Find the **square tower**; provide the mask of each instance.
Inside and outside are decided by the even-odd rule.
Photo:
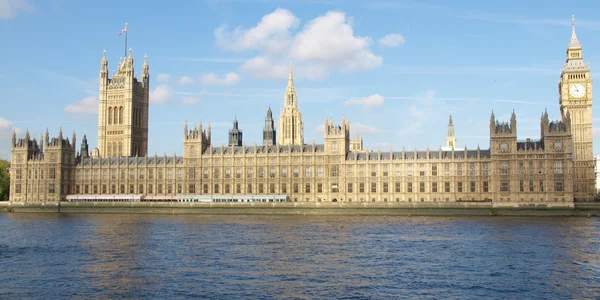
[[[132,56],[131,49],[129,49],[129,56],[120,60],[117,73],[110,78],[108,72],[108,63],[105,50],[101,64],[100,79],[98,129],[98,143],[99,155],[103,157],[136,156],[140,157],[147,156],[148,146],[149,87],[149,70],[146,55],[144,59],[142,78],[141,82],[134,76],[134,61]]]
[[[573,158],[574,162],[573,181],[574,186],[573,190],[575,199],[579,201],[591,201],[595,193],[595,182],[593,149],[592,114],[592,77],[590,73],[590,68],[584,62],[582,56],[582,48],[577,38],[573,18],[572,25],[572,32],[570,42],[567,49],[567,56],[565,64],[562,71],[558,86],[559,92],[559,101],[561,113],[563,120],[570,114],[571,127],[573,142]]]

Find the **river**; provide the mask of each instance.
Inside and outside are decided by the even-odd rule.
[[[256,216],[52,214],[16,214],[0,213],[0,299],[37,298],[146,298],[287,299],[484,298],[556,299],[571,298],[592,298],[600,296],[600,218],[424,217],[334,216]]]

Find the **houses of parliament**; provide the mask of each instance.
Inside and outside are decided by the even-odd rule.
[[[84,135],[78,148],[75,132],[69,140],[61,130],[51,139],[48,132],[36,139],[27,132],[20,139],[12,133],[10,201],[17,203],[50,203],[64,200],[73,195],[96,195],[106,199],[117,199],[121,195],[143,195],[150,199],[174,199],[182,195],[286,195],[290,201],[303,202],[490,202],[495,206],[519,207],[535,204],[572,207],[575,201],[591,201],[596,193],[592,141],[592,78],[589,67],[583,62],[582,50],[573,25],[565,62],[558,85],[561,120],[550,121],[547,112],[541,112],[539,138],[519,140],[517,114],[513,111],[510,121],[497,120],[493,112],[489,119],[489,149],[457,148],[453,121],[450,116],[445,147],[438,149],[403,149],[399,151],[370,151],[363,149],[362,138],[352,138],[349,120],[342,118],[340,123],[324,119],[324,144],[305,143],[303,121],[294,84],[291,65],[277,128],[270,107],[266,113],[262,145],[244,145],[237,119],[229,133],[229,146],[213,146],[210,124],[185,124],[182,137],[183,155],[148,156],[148,124],[150,75],[148,62],[145,56],[140,79],[136,77],[132,53],[121,59],[116,72],[110,76],[105,52],[100,65],[98,132],[97,147],[91,150]]]

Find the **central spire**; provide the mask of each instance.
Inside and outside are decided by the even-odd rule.
[[[571,49],[581,49],[581,46],[579,42],[578,41],[575,28],[575,19],[573,14],[572,16],[572,32],[570,42],[568,48]]]
[[[447,136],[446,134],[446,147],[449,148],[455,148],[456,146],[456,139],[453,122],[451,113],[449,117]]]
[[[288,85],[289,86],[293,86],[293,78],[292,65],[292,61],[290,61],[289,68]]]
[[[303,126],[302,117],[298,105],[293,79],[292,63],[290,60],[290,68],[289,72],[288,83],[284,97],[284,106],[280,114],[278,133],[279,135],[277,140],[280,145],[303,145]]]
[[[297,102],[295,89],[293,81],[293,79],[292,62],[290,60],[290,66],[288,80],[288,84],[286,89],[284,105],[286,107],[297,107]]]

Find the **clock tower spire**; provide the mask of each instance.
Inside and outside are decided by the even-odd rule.
[[[595,176],[593,162],[592,109],[592,78],[589,67],[583,62],[582,49],[577,37],[575,27],[575,20],[573,15],[571,37],[566,51],[567,57],[561,75],[558,86],[559,90],[559,102],[562,119],[566,118],[569,113],[571,120],[571,130],[573,141],[573,153],[574,167],[573,172],[574,194],[574,198],[579,201],[591,201],[595,193]]]

